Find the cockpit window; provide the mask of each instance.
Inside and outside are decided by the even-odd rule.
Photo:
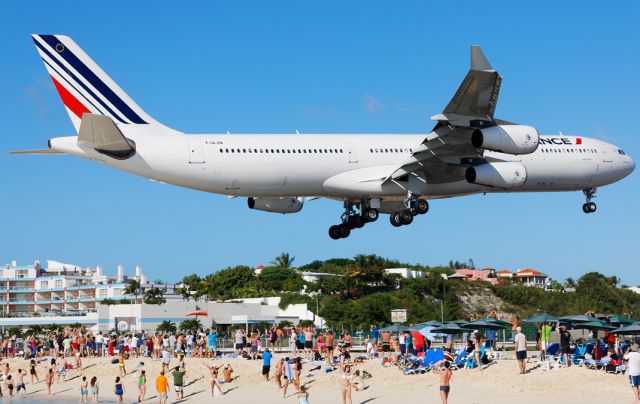
[[[621,155],[625,155],[625,153],[622,149],[618,149],[618,153]]]

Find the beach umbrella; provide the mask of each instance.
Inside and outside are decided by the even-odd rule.
[[[429,321],[420,323],[413,325],[413,328],[416,329],[421,329],[425,327],[435,327],[440,326],[444,323],[442,323],[436,320],[431,320]]]
[[[447,322],[450,323],[454,323],[460,325],[461,325],[465,324],[469,322],[468,320],[464,320],[460,319],[458,320],[454,320]]]
[[[599,320],[595,320],[593,321],[576,323],[573,327],[575,329],[601,330],[612,330],[617,328]]]
[[[617,328],[613,330],[610,331],[610,333],[615,334],[640,334],[640,324],[634,324],[623,327]]]
[[[538,314],[530,317],[524,320],[523,321],[523,322],[528,323],[539,323],[556,322],[558,321],[558,317],[552,315],[545,312],[545,313]]]
[[[598,320],[594,317],[589,316],[585,315],[575,315],[571,316],[567,316],[561,317],[560,316],[559,321],[573,323],[589,322],[593,321],[597,321]]]
[[[626,325],[633,324],[634,320],[628,318],[623,316],[617,315],[612,315],[608,317],[610,322],[622,325]]]
[[[462,325],[461,326],[461,327],[466,329],[489,330],[496,330],[504,328],[503,326],[495,323],[490,322],[483,320],[475,320]]]
[[[500,325],[503,327],[511,327],[511,323],[508,322],[503,320],[498,319],[491,317],[487,317],[489,318],[484,319],[484,321]]]
[[[197,311],[190,312],[185,314],[185,316],[207,316],[208,314],[208,312],[204,310],[195,310]]]
[[[413,329],[402,325],[398,325],[396,324],[391,326],[390,326],[379,329],[379,332],[397,332],[412,331]]]
[[[457,324],[452,322],[441,325],[441,326],[437,327],[434,327],[431,331],[432,333],[445,334],[458,334],[462,333],[469,332],[469,330],[461,327]]]

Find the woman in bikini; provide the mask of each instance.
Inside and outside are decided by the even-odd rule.
[[[51,394],[51,385],[52,387],[54,377],[53,368],[50,368],[46,376],[46,378],[45,382],[47,386],[49,397]]]
[[[215,389],[217,385],[218,391],[223,395],[222,391],[221,386],[218,380],[218,372],[219,366],[210,366],[205,364],[205,366],[209,369],[211,373],[211,377],[210,381],[212,398],[216,397],[215,396]]]
[[[98,402],[98,398],[99,386],[96,376],[93,376],[90,381],[91,392],[92,396],[92,401],[96,403]]]
[[[299,391],[301,386],[300,379],[302,368],[301,358],[300,357],[296,357],[295,361],[294,370],[294,378],[293,383],[297,390]]]
[[[351,391],[353,375],[351,373],[351,365],[346,362],[342,364],[341,387],[341,391],[343,402],[343,404],[348,404],[346,403],[352,404]]]
[[[283,388],[281,380],[282,376],[284,372],[284,358],[281,358],[276,365],[274,378],[275,382],[279,389]]]

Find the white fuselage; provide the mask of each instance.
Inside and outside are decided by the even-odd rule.
[[[126,160],[116,160],[91,150],[81,149],[77,144],[77,137],[56,138],[49,141],[52,149],[81,157],[99,161],[119,169],[158,181],[207,192],[236,196],[259,197],[303,196],[356,200],[366,197],[399,201],[406,196],[406,189],[392,183],[382,187],[374,179],[384,178],[408,160],[415,149],[424,141],[426,135],[368,135],[306,135],[187,135],[147,133],[126,133],[136,144],[136,155]],[[515,155],[484,151],[484,159],[520,162],[526,167],[527,179],[523,186],[516,189],[493,188],[468,183],[464,178],[455,181],[437,184],[427,182],[418,193],[425,198],[440,198],[487,192],[568,191],[599,187],[618,181],[634,170],[636,164],[616,146],[594,139],[560,135],[541,137],[539,148],[533,154]]]

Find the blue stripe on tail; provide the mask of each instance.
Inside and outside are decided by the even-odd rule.
[[[131,122],[137,124],[148,124],[138,115],[119,97],[97,76],[78,58],[65,46],[60,47],[61,42],[53,35],[40,35],[41,38],[52,48],[84,78]]]

